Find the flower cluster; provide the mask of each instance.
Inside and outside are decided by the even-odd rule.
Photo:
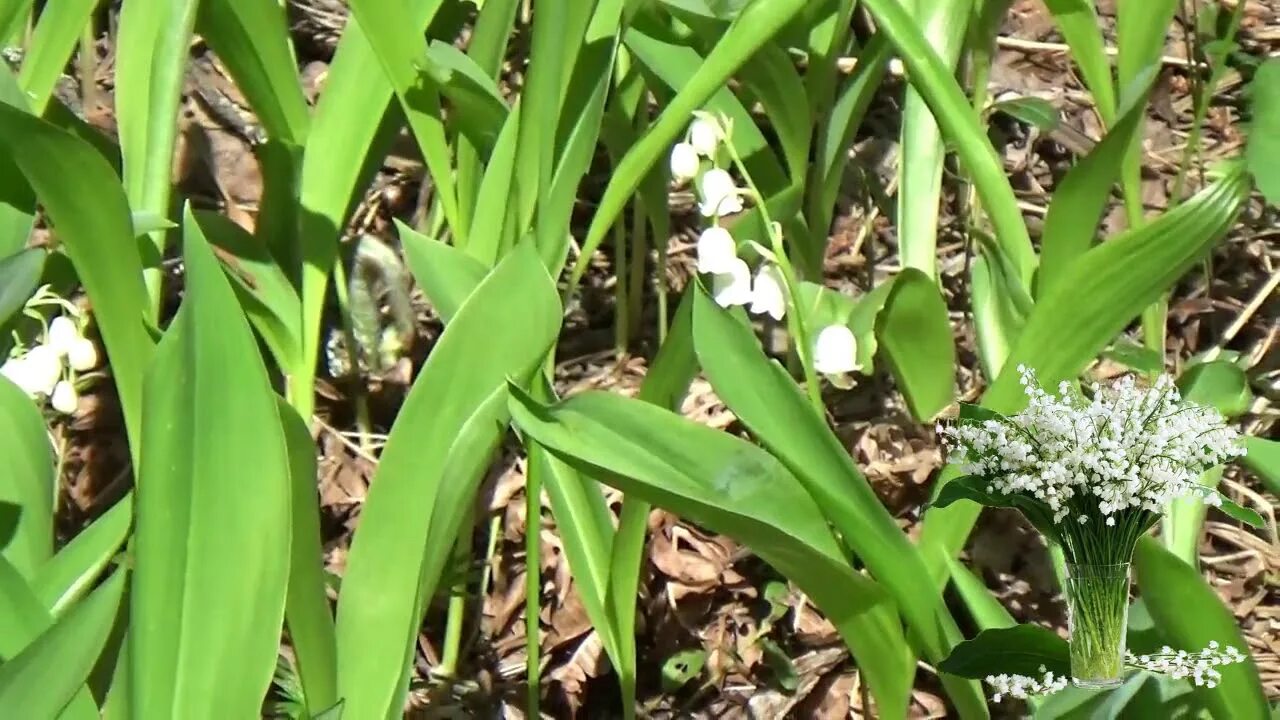
[[[1208,647],[1194,653],[1183,650],[1174,651],[1170,646],[1163,647],[1159,653],[1137,656],[1130,652],[1126,652],[1125,663],[1130,666],[1168,675],[1176,679],[1190,677],[1196,686],[1215,687],[1222,677],[1216,667],[1243,662],[1246,656],[1239,650],[1231,646],[1220,648],[1218,641],[1211,641]]]
[[[697,181],[700,197],[699,207],[701,215],[712,219],[713,224],[702,232],[697,243],[697,264],[699,272],[712,275],[712,293],[716,302],[723,307],[749,305],[750,312],[769,315],[778,321],[784,317],[787,305],[786,283],[782,272],[767,249],[756,246],[766,258],[753,277],[750,267],[738,254],[737,243],[729,231],[718,224],[720,218],[743,211],[746,189],[738,186],[727,169],[719,167],[722,147],[728,142],[729,132],[727,124],[706,113],[696,113],[685,140],[674,145],[670,159],[672,176],[679,183]],[[703,158],[710,163],[704,171]]]
[[[965,472],[988,479],[988,492],[1029,497],[1047,506],[1056,524],[1068,519],[1083,524],[1091,518],[1114,527],[1117,517],[1131,510],[1159,514],[1172,498],[1197,494],[1213,502],[1218,496],[1207,494],[1197,480],[1204,471],[1244,453],[1236,433],[1213,408],[1183,403],[1171,377],[1163,376],[1150,388],[1139,387],[1131,375],[1106,388],[1093,385],[1091,401],[1073,394],[1068,383],[1063,382],[1056,397],[1039,388],[1031,369],[1019,367],[1030,405],[1019,415],[940,429],[952,451],[952,462],[963,462]]]
[[[66,414],[74,413],[78,403],[78,396],[74,382],[74,373],[91,370],[98,365],[98,353],[95,344],[83,335],[83,327],[75,320],[65,315],[59,315],[50,322],[45,330],[43,342],[23,352],[17,347],[18,353],[6,360],[0,367],[1,374],[33,398],[46,397],[56,411]]]
[[[1042,678],[1012,674],[989,675],[984,679],[993,689],[993,702],[999,703],[1006,695],[1018,699],[1025,699],[1032,696],[1053,694],[1066,688],[1070,678],[1063,676],[1057,676],[1051,671],[1047,671],[1045,666],[1041,665],[1038,670],[1043,674]]]

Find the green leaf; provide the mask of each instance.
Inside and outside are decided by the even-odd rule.
[[[9,105],[0,103],[0,154],[10,155],[36,192],[93,305],[122,407],[131,448],[138,449],[143,374],[155,346],[143,325],[147,306],[137,245],[132,230],[130,210],[112,167],[89,143]]]
[[[918,593],[918,577],[926,570],[916,551],[851,460],[845,448],[808,403],[789,375],[775,362],[766,360],[750,329],[714,303],[704,290],[694,298],[694,340],[698,359],[717,394],[772,454],[782,462],[870,571],[873,577],[892,594],[909,625],[913,639],[931,662],[937,662],[962,635],[937,597]],[[946,689],[966,711],[980,712],[985,705],[979,687],[950,679]]]
[[[116,502],[110,509],[81,531],[37,571],[31,582],[31,589],[43,606],[54,616],[60,616],[90,589],[115,556],[128,535],[133,517],[133,496],[132,492]]]
[[[1111,196],[1113,186],[1120,173],[1126,147],[1145,127],[1147,94],[1152,76],[1146,75],[1134,94],[1122,116],[1095,147],[1070,170],[1055,189],[1046,216],[1041,241],[1040,268],[1036,288],[1038,297],[1044,297],[1054,284],[1060,281],[1075,262],[1094,244],[1097,228]]]
[[[947,481],[942,485],[936,498],[930,503],[930,507],[943,508],[961,500],[969,500],[983,506],[990,507],[1015,507],[1013,497],[1005,494],[988,492],[987,488],[989,483],[989,479],[979,476],[968,475]]]
[[[1248,166],[1260,191],[1272,206],[1280,205],[1280,165],[1275,161],[1280,155],[1280,58],[1271,58],[1258,67],[1250,84],[1250,107],[1252,115],[1245,155]]]
[[[0,501],[0,550],[4,550],[15,536],[22,512],[21,506],[4,501]]]
[[[974,638],[959,644],[939,666],[940,670],[963,677],[978,678],[1006,673],[1038,677],[1042,675],[1041,666],[1059,676],[1070,676],[1070,661],[1067,641],[1047,629],[1037,625],[1022,624],[1007,628],[985,629]]]
[[[424,577],[429,538],[439,536],[435,515],[460,516],[458,504],[448,504],[447,485],[475,482],[468,473],[484,467],[455,467],[456,445],[465,443],[473,456],[503,431],[486,404],[510,377],[527,377],[538,366],[558,332],[561,310],[555,290],[530,243],[523,243],[505,258],[460,307],[433,350],[408,395],[388,438],[353,541],[339,598],[337,626],[340,689],[350,716],[381,718],[401,706],[397,690],[407,678],[408,659],[429,593],[423,591],[423,583],[434,584],[436,578]],[[445,537],[437,551],[446,553],[454,538]],[[493,344],[493,337],[505,338],[501,352]]]
[[[1248,184],[1237,164],[1228,175],[1173,210],[1135,230],[1130,230],[1092,249],[1072,264],[1062,279],[1038,301],[1003,369],[982,403],[996,409],[1017,408],[1024,400],[1016,368],[1020,363],[1036,369],[1040,382],[1047,387],[1073,376],[1146,307],[1214,246],[1235,219],[1248,193]]]
[[[281,399],[277,397],[277,408],[288,453],[291,494],[290,505],[291,518],[290,567],[285,615],[306,706],[313,716],[338,701],[336,643],[334,620],[326,592],[324,560],[320,522],[320,503],[317,491],[317,463],[315,442],[302,418]]]
[[[705,649],[698,648],[678,651],[669,657],[663,664],[661,670],[661,683],[663,691],[669,693],[678,690],[700,675],[705,665],[708,653]]]
[[[297,357],[301,339],[301,302],[293,286],[266,246],[225,215],[211,212],[192,211],[196,221],[211,244],[222,251],[218,257],[248,318],[269,349],[283,372],[292,372],[299,364]]]
[[[725,82],[766,42],[805,6],[804,0],[778,0],[773,2],[755,2],[746,6],[737,20],[707,56],[642,138],[620,162],[604,192],[582,244],[582,253],[568,283],[572,289],[585,271],[587,260],[602,241],[651,168],[668,153],[676,138],[686,129],[694,110],[699,109],[718,92],[727,93]],[[624,39],[628,47],[636,52],[632,28]],[[740,153],[749,154],[749,150],[739,147]]]
[[[1244,456],[1237,459],[1238,463],[1244,466],[1257,475],[1272,494],[1280,496],[1280,441],[1254,437],[1245,437],[1244,442],[1246,452]]]
[[[1057,108],[1050,102],[1042,98],[1031,96],[1021,96],[994,103],[987,108],[990,113],[999,112],[1033,126],[1042,131],[1050,131],[1056,128],[1060,123],[1060,114]]]
[[[905,672],[911,657],[887,594],[877,584],[850,569],[817,504],[781,463],[755,446],[646,403],[601,392],[582,393],[548,408],[512,387],[512,416],[521,429],[557,456],[623,490],[744,543],[799,586],[832,620],[864,670],[882,713],[889,718],[903,714],[911,677]]]
[[[83,691],[84,684],[105,645],[115,620],[125,584],[126,570],[117,570],[105,583],[64,617],[34,640],[23,651],[0,666],[0,703],[17,717],[44,718],[58,717]]]
[[[1246,655],[1245,662],[1219,667],[1222,678],[1216,688],[1198,687],[1193,692],[1210,709],[1213,716],[1265,720],[1269,713],[1255,662],[1231,612],[1196,570],[1163,548],[1152,537],[1143,537],[1136,547],[1134,562],[1138,587],[1156,623],[1173,647],[1194,652],[1206,647],[1211,641],[1234,646]]]
[[[42,8],[19,74],[19,81],[31,104],[34,114],[41,116],[56,84],[68,64],[68,60],[93,12],[98,4],[97,0],[73,0],[69,2],[54,3]]]
[[[0,377],[0,457],[4,457],[5,469],[0,475],[0,500],[21,508],[22,513],[13,536],[7,540],[0,555],[11,563],[24,577],[29,578],[51,557],[54,537],[53,516],[56,481],[54,470],[54,458],[43,417],[31,398],[6,378]]]
[[[876,322],[876,334],[893,375],[905,397],[914,417],[922,422],[930,420],[951,403],[955,387],[954,379],[956,360],[955,346],[947,308],[936,283],[925,273],[913,268],[905,268],[897,277]]]
[[[227,717],[256,715],[274,672],[289,575],[290,467],[274,393],[252,331],[190,209],[184,215],[185,294],[178,314],[161,341],[147,377],[142,464],[139,468],[134,582],[130,598],[133,623],[130,636],[134,709],[139,716]],[[228,491],[228,478],[242,477],[246,467],[253,468],[253,493]]]
[[[1266,527],[1266,523],[1263,517],[1254,510],[1242,507],[1233,501],[1219,493],[1218,496],[1220,502],[1219,509],[1230,517],[1255,528],[1262,528]]]
[[[1216,360],[1190,366],[1178,379],[1177,384],[1185,401],[1215,408],[1227,418],[1233,418],[1248,411],[1254,400],[1247,375],[1237,364],[1223,360]]]
[[[123,183],[132,210],[168,215],[178,112],[189,50],[198,4],[197,0],[138,0],[121,8],[115,63],[115,96],[119,141],[123,163]],[[165,247],[167,232],[155,231],[143,245],[146,283],[151,298],[147,317],[154,319],[159,308],[162,273],[160,263]]]
[[[1134,343],[1126,339],[1122,338],[1111,347],[1101,353],[1102,357],[1112,360],[1134,370],[1153,375],[1157,375],[1164,371],[1164,359],[1162,354],[1145,346]]]
[[[1118,53],[1116,64],[1117,87],[1122,90],[1132,85],[1136,79],[1148,73],[1157,74],[1162,66],[1161,59],[1170,27],[1180,3],[1175,0],[1148,0],[1142,3],[1127,3],[1117,6],[1115,34]],[[1127,215],[1130,223],[1139,224],[1144,220],[1141,193],[1141,133],[1135,133],[1126,149],[1121,177]]]
[[[1110,126],[1116,111],[1116,101],[1110,60],[1105,53],[1100,23],[1093,0],[1046,0],[1045,4],[1071,50],[1072,57],[1079,67],[1086,86],[1092,94],[1104,124]]]

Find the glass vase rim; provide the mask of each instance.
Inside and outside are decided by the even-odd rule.
[[[1064,564],[1068,569],[1075,568],[1094,570],[1111,569],[1116,570],[1127,569],[1132,566],[1132,562],[1114,563],[1101,563],[1075,562],[1065,561]]]

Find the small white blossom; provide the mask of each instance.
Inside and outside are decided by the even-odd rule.
[[[1019,699],[1026,699],[1032,696],[1046,695],[1058,692],[1066,688],[1070,678],[1063,676],[1057,676],[1042,665],[1039,669],[1044,674],[1041,678],[1012,674],[989,675],[984,679],[993,689],[993,702],[999,703],[1005,695]]]
[[[701,182],[701,194],[703,199],[700,205],[700,213],[706,217],[722,217],[743,211],[742,192],[728,172],[720,168],[712,168],[702,175]]]
[[[756,274],[752,290],[752,300],[750,311],[757,314],[766,313],[776,320],[780,320],[784,317],[786,309],[786,296],[784,279],[778,266],[773,264],[765,264],[760,267]]]
[[[1132,513],[1160,514],[1171,499],[1186,496],[1207,496],[1198,479],[1203,472],[1244,453],[1237,434],[1213,408],[1183,403],[1171,377],[1162,375],[1151,388],[1139,388],[1131,375],[1107,387],[1092,386],[1091,399],[1080,397],[1064,382],[1055,396],[1038,387],[1032,370],[1019,366],[1029,403],[1025,411],[1006,419],[960,423],[943,431],[954,461],[963,462],[965,472],[988,479],[988,492],[1029,497],[1045,506],[1057,524],[1072,516],[1082,525],[1095,512],[1106,518],[1107,527],[1133,527],[1142,521],[1129,521]]]
[[[1130,652],[1126,652],[1125,661],[1129,666],[1168,675],[1175,679],[1190,678],[1194,685],[1214,688],[1221,679],[1221,674],[1217,667],[1242,662],[1247,658],[1241,651],[1230,645],[1219,651],[1218,641],[1211,641],[1208,647],[1198,652],[1189,652],[1184,650],[1174,651],[1166,645],[1159,654],[1136,656]]]
[[[749,267],[741,258],[735,258],[731,264],[727,272],[717,273],[713,276],[712,289],[714,300],[722,307],[729,307],[737,305],[744,305],[752,301],[751,277]]]
[[[67,354],[68,364],[78,372],[85,372],[97,367],[99,360],[97,349],[93,341],[87,338],[81,337],[69,347]]]
[[[67,355],[72,347],[81,339],[81,334],[74,321],[64,315],[59,315],[50,322],[47,335],[47,344],[54,350],[63,356]]]
[[[47,396],[51,394],[63,371],[63,363],[60,354],[48,345],[38,345],[22,356],[19,371],[19,377],[10,378],[30,395],[42,394]]]
[[[857,361],[857,346],[855,336],[846,325],[834,324],[823,328],[819,333],[814,344],[813,362],[815,370],[826,375],[834,375],[858,371],[860,367]]]
[[[700,162],[697,151],[690,143],[678,143],[673,147],[670,159],[670,168],[673,179],[678,183],[683,183],[695,178],[700,170]]]
[[[717,121],[709,115],[701,115],[692,122],[689,132],[689,143],[699,154],[710,158],[714,157],[724,136],[724,132]]]
[[[78,404],[78,396],[74,387],[70,382],[63,380],[56,384],[50,397],[50,404],[58,412],[69,415],[74,413]]]
[[[731,272],[734,261],[738,259],[735,239],[727,230],[718,226],[707,227],[700,235],[697,244],[697,267],[699,272],[706,273],[722,273]]]

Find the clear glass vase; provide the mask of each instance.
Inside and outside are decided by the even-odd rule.
[[[1074,684],[1080,687],[1098,689],[1117,687],[1121,683],[1126,642],[1126,630],[1129,599],[1130,564],[1097,565],[1067,563],[1066,568],[1066,594],[1070,635],[1070,666]]]

